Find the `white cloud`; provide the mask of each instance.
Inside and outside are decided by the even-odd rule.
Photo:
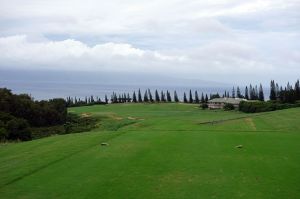
[[[299,1],[287,0],[262,0],[246,1],[238,0],[216,1],[194,0],[190,1],[178,0],[166,0],[162,1],[156,0],[149,1],[141,0],[131,0],[126,2],[118,0],[105,1],[91,0],[84,1],[76,0],[55,0],[49,1],[29,0],[25,2],[18,0],[9,0],[11,1],[0,0],[1,4],[0,9],[0,18],[3,20],[10,20],[9,22],[19,21],[22,26],[9,26],[7,32],[12,32],[15,34],[23,34],[35,32],[42,34],[61,34],[78,35],[85,34],[89,35],[106,34],[147,34],[171,32],[180,32],[186,28],[185,26],[197,26],[201,29],[218,31],[225,28],[222,24],[218,23],[216,17],[237,16],[252,13],[262,13],[272,10],[280,10],[294,8],[300,4]]]
[[[134,47],[130,44],[118,43],[108,43],[100,44],[90,47],[83,43],[75,40],[32,42],[28,41],[26,36],[22,35],[20,36],[4,37],[0,38],[0,55],[1,67],[19,68],[28,69],[38,69],[42,68],[58,70],[75,70],[108,71],[163,72],[171,74],[184,74],[191,77],[195,77],[199,75],[216,74],[216,73],[225,75],[232,74],[254,74],[258,72],[270,70],[277,66],[270,65],[267,59],[259,55],[259,51],[255,47],[230,41],[225,42],[221,41],[198,47],[187,50],[165,51],[161,52],[153,50],[145,50]],[[297,58],[297,52],[293,56]]]
[[[90,47],[79,41],[69,39],[62,41],[31,42],[27,40],[27,37],[23,35],[16,36],[4,37],[0,38],[0,56],[1,66],[21,68],[34,68],[45,67],[48,69],[63,69],[68,70],[72,69],[77,70],[94,70],[98,71],[105,70],[118,70],[118,71],[151,69],[154,65],[161,66],[168,63],[164,62],[182,62],[185,58],[181,56],[162,54],[155,51],[144,50],[135,48],[129,44],[119,43],[108,43],[100,44]]]
[[[251,1],[237,0],[217,0],[213,1],[201,0],[154,0],[150,1],[142,0],[112,0],[108,1],[90,0],[83,1],[79,0],[27,0],[26,2],[19,0],[0,0],[0,69],[5,67],[64,70],[117,71],[124,71],[157,72],[176,75],[183,75],[188,78],[208,78],[216,76],[226,78],[231,74],[251,78],[251,75],[264,74],[270,77],[283,75],[287,77],[292,75],[287,73],[300,74],[299,63],[300,16],[299,12],[300,4],[299,0],[255,0]]]

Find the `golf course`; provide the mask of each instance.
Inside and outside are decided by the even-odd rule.
[[[35,198],[82,198],[125,199],[129,198],[144,199],[148,198],[175,199],[214,198],[285,199],[300,199],[300,108],[294,108],[270,112],[248,114],[237,111],[211,110],[203,110],[196,104],[170,103],[134,103],[125,103],[76,107],[67,109],[69,113],[77,114],[81,117],[98,117],[97,127],[88,132],[53,136],[20,143],[0,143],[0,197],[9,199],[16,198],[28,199]]]

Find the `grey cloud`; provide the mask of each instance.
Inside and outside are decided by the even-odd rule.
[[[236,0],[201,1],[197,0],[186,1],[180,0],[156,0],[150,1],[140,0],[124,1],[118,0],[106,1],[88,0],[83,2],[78,0],[55,0],[49,1],[29,0],[25,2],[20,0],[12,0],[8,1],[0,0],[0,68],[39,69],[94,71],[127,72],[133,71],[171,74],[175,76],[181,75],[187,78],[214,78],[225,79],[232,74],[241,79],[251,79],[252,74],[261,79],[276,77],[287,79],[300,74],[299,63],[300,40],[299,32],[300,16],[298,11],[300,6],[299,0],[256,0],[252,1]]]

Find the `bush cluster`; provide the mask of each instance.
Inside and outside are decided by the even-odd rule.
[[[82,132],[89,131],[96,127],[99,120],[98,118],[94,117],[82,117],[78,115],[70,113],[69,113],[67,117],[67,121],[64,126],[65,128],[65,133],[77,133]]]
[[[7,140],[5,139],[14,140],[20,140],[24,141],[32,139],[31,138],[31,133],[28,122],[25,120],[21,118],[17,118],[11,115],[6,113],[0,112],[0,140]]]
[[[5,88],[0,88],[0,139],[15,140],[29,140],[32,138],[31,131],[31,127],[48,127],[58,125],[62,125],[66,122],[67,112],[66,103],[64,99],[53,99],[46,101],[34,101],[29,95],[25,94],[19,94],[21,95],[14,94],[9,90]]]
[[[233,104],[227,103],[226,103],[223,108],[224,108],[225,112],[226,111],[234,110],[235,108]]]
[[[293,104],[281,103],[276,102],[272,101],[264,102],[260,101],[256,101],[252,102],[242,101],[239,105],[239,110],[246,113],[254,113],[272,111],[284,109],[296,107],[300,107],[300,104],[298,103]]]

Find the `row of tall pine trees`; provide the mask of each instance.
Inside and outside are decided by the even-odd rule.
[[[153,94],[150,89],[146,89],[144,93],[142,94],[141,90],[135,91],[131,95],[128,93],[124,93],[120,94],[113,92],[109,100],[106,94],[104,100],[98,97],[90,96],[83,99],[75,97],[67,97],[66,101],[68,107],[81,106],[100,104],[117,103],[164,103],[171,102],[196,103],[194,104],[206,103],[211,99],[224,97],[229,98],[240,98],[248,100],[252,100],[265,101],[265,97],[263,88],[261,84],[258,87],[257,85],[253,86],[251,84],[245,87],[244,92],[241,91],[240,87],[233,87],[231,92],[226,91],[221,96],[219,93],[211,94],[205,94],[202,92],[200,96],[197,91],[192,92],[190,89],[188,93],[184,92],[183,99],[179,98],[176,89],[171,95],[171,91],[159,91],[156,89]],[[298,100],[300,100],[300,87],[298,79],[293,87],[289,82],[285,87],[279,86],[273,79],[270,83],[270,94],[269,98],[271,101],[275,101],[283,103],[294,103]]]

